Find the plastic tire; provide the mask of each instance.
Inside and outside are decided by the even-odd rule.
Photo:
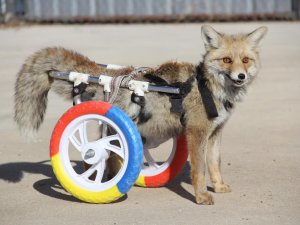
[[[136,127],[130,118],[120,109],[105,102],[97,101],[88,101],[75,106],[68,110],[60,119],[57,123],[52,134],[50,145],[50,153],[53,170],[60,184],[70,193],[77,198],[83,201],[93,203],[107,203],[115,201],[128,192],[135,182],[141,170],[143,158],[143,147],[140,135]],[[96,141],[90,142],[82,136],[77,141],[72,129],[78,129],[79,133],[87,129],[86,121],[94,121],[100,120],[99,124],[103,121],[113,127],[116,131],[116,136],[112,136],[102,137]],[[89,169],[81,174],[78,174],[72,164],[73,163],[69,156],[73,143],[79,149],[78,154],[82,156],[82,160],[91,164],[91,171],[94,170],[94,175],[99,173],[100,178],[92,180],[85,174]],[[102,182],[104,169],[100,167],[106,166],[107,157],[112,153],[109,151],[120,154],[124,159],[119,172],[112,180]],[[113,139],[117,139],[119,148],[115,146],[111,147]],[[94,156],[87,158],[87,150],[91,152],[94,148]],[[109,148],[113,149],[107,151],[106,146]],[[109,140],[104,143],[103,140]]]
[[[173,148],[171,153],[167,161],[160,165],[153,163],[143,167],[139,176],[135,184],[142,187],[160,187],[165,185],[177,176],[180,172],[184,166],[187,160],[188,156],[188,151],[187,146],[186,139],[185,135],[181,135],[176,138],[173,138]]]

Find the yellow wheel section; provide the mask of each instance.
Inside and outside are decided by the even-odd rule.
[[[55,174],[61,185],[70,193],[75,197],[83,201],[93,203],[109,203],[114,201],[118,199],[124,195],[118,190],[118,189],[116,185],[111,188],[110,189],[99,192],[94,192],[86,190],[81,188],[75,184],[70,180],[68,175],[66,174],[61,161],[60,156],[61,155],[57,154],[51,158],[52,167]]]

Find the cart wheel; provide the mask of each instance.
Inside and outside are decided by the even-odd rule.
[[[142,168],[141,172],[136,182],[136,185],[144,187],[160,187],[165,185],[179,174],[186,162],[188,156],[188,152],[185,135],[181,135],[176,138],[173,138],[173,146],[171,152],[166,160],[160,161],[162,160],[155,160],[152,155],[152,150],[144,149],[144,155],[145,161]],[[153,150],[154,152],[158,150]]]
[[[143,158],[142,149],[142,143],[139,132],[134,124],[131,120],[123,111],[116,107],[104,102],[88,101],[75,106],[68,110],[60,119],[57,123],[52,134],[50,146],[50,153],[53,170],[59,182],[67,191],[80,200],[93,203],[107,203],[115,201],[128,192],[135,182],[141,170]],[[108,172],[108,160],[116,155],[121,162],[119,169],[112,177]],[[83,164],[88,165],[88,169],[78,166]],[[101,132],[104,127],[110,132]]]

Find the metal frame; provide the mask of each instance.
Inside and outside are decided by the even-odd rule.
[[[88,84],[91,83],[98,84],[104,86],[105,97],[106,96],[111,92],[110,88],[110,84],[113,78],[114,77],[108,76],[110,75],[103,74],[98,77],[87,74],[75,72],[66,72],[54,71],[50,71],[49,74],[52,78],[71,81],[74,82],[74,86],[76,86],[80,84],[80,83],[84,83]],[[121,86],[121,88],[127,88],[132,91],[137,95],[140,96],[144,96],[145,91],[146,92],[159,92],[171,94],[180,94],[180,89],[175,87],[167,86],[154,85],[144,81],[131,80],[128,85],[128,87],[126,86]]]

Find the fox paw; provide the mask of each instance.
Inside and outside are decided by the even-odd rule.
[[[197,204],[208,205],[213,205],[214,203],[213,197],[210,193],[206,192],[199,192],[201,193],[196,193],[196,202]]]
[[[215,184],[214,187],[214,192],[219,193],[226,193],[231,192],[231,189],[229,185],[227,184],[221,183],[223,184]]]

